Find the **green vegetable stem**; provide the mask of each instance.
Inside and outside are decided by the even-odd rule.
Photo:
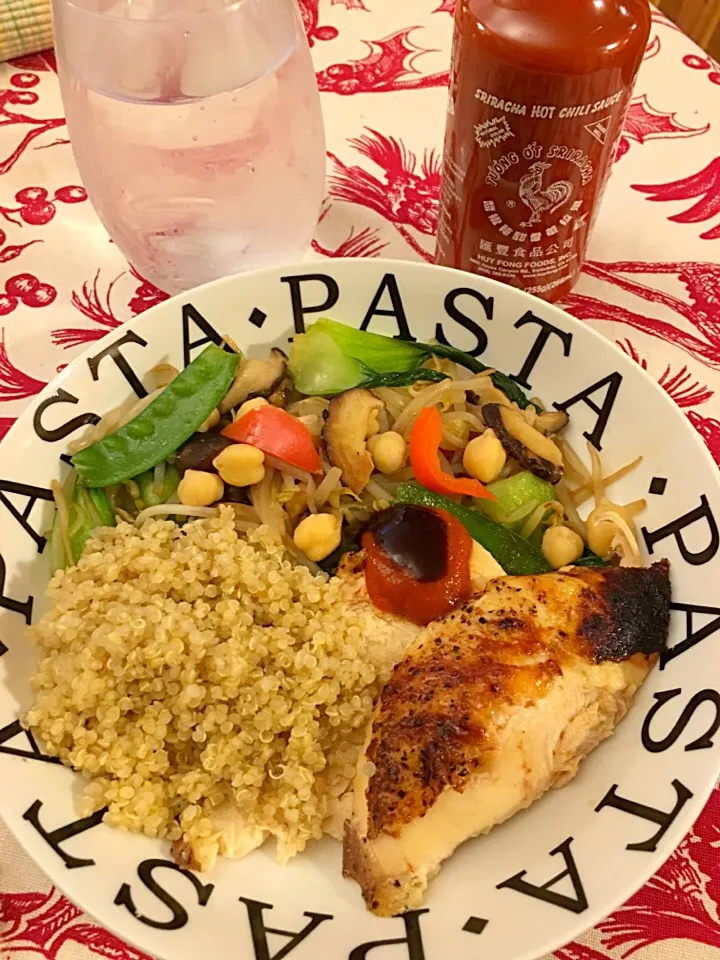
[[[56,509],[50,539],[50,559],[52,572],[77,563],[81,556],[88,540],[96,528],[104,526],[115,526],[115,515],[104,489],[88,488],[76,482],[73,487],[68,504],[68,533],[67,541],[63,538],[58,511]],[[69,545],[71,555],[67,557],[66,541]]]
[[[550,502],[556,499],[556,494],[553,485],[537,477],[528,471],[522,471],[511,477],[496,481],[488,485],[488,490],[496,497],[495,501],[490,500],[482,501],[480,505],[483,512],[492,520],[503,525],[507,525],[507,519],[516,511],[532,501],[537,505]],[[525,521],[525,517],[519,523],[520,527]]]
[[[574,566],[579,566],[589,568],[597,568],[610,566],[607,562],[597,555],[587,547],[584,553],[579,559],[575,561]]]
[[[414,483],[406,483],[399,486],[396,497],[397,501],[444,510],[456,517],[466,528],[472,537],[490,552],[508,574],[526,575],[550,572],[552,568],[539,550],[512,530],[492,521],[475,509],[462,506],[450,499],[432,492]]]
[[[77,453],[72,460],[82,483],[90,487],[104,487],[124,482],[155,466],[176,450],[194,433],[216,407],[229,388],[239,362],[239,357],[211,343],[136,417],[118,430]]]
[[[357,329],[327,318],[321,318],[311,325],[306,333],[295,338],[289,357],[290,368],[297,390],[306,395],[325,395],[339,393],[357,386],[373,387],[386,385],[401,386],[427,378],[420,375],[418,370],[432,355],[454,361],[474,373],[481,373],[490,368],[467,353],[450,346],[405,341]],[[507,375],[497,372],[490,376],[494,384],[523,409],[531,403],[518,385]],[[381,381],[375,384],[374,379],[384,374],[398,377],[416,372],[415,380]]]
[[[160,490],[156,488],[154,470],[147,471],[134,478],[134,482],[137,484],[141,499],[145,507],[149,507],[167,503],[176,492],[181,478],[180,471],[174,466],[168,463],[165,467],[163,482]]]

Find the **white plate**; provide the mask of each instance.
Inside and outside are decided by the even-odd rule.
[[[626,900],[665,860],[697,817],[718,774],[720,644],[720,609],[713,608],[720,579],[716,517],[720,515],[717,468],[678,408],[648,376],[609,342],[558,309],[495,282],[422,264],[376,260],[337,260],[225,279],[162,303],[94,345],[48,386],[14,427],[0,447],[0,637],[7,650],[0,661],[0,812],[31,856],[73,900],[124,939],[166,960],[269,960],[318,958],[444,960],[535,958],[571,940]],[[647,496],[642,535],[653,559],[670,558],[673,587],[671,650],[649,678],[619,731],[585,761],[577,778],[485,837],[467,843],[443,868],[429,890],[426,910],[387,921],[366,913],[357,886],[340,875],[340,846],[328,838],[282,868],[274,864],[271,844],[241,861],[221,862],[211,874],[194,877],[172,865],[167,844],[76,819],[73,807],[76,774],[33,755],[31,742],[13,724],[29,703],[33,655],[22,634],[31,603],[36,617],[48,575],[40,539],[51,514],[49,483],[65,473],[60,456],[89,413],[100,414],[128,396],[152,365],[164,360],[180,365],[212,336],[226,334],[262,355],[272,343],[286,347],[294,329],[322,314],[379,332],[408,333],[422,341],[437,335],[527,382],[548,405],[571,403],[572,440],[582,446],[584,431],[601,443],[605,465],[614,469],[642,453],[645,462],[613,490],[619,502]]]

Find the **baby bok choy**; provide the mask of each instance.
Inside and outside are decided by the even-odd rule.
[[[490,368],[479,360],[451,346],[407,341],[356,329],[327,318],[321,318],[311,325],[307,331],[294,339],[289,359],[290,368],[297,389],[305,395],[332,395],[357,387],[369,388],[408,386],[419,381],[439,381],[446,378],[445,374],[422,366],[432,356],[453,360],[473,373],[481,373]],[[505,374],[497,372],[490,375],[494,385],[523,409],[531,403],[518,385]]]
[[[51,570],[53,574],[58,570],[76,564],[80,558],[87,543],[95,529],[104,526],[115,526],[115,515],[105,490],[100,488],[88,488],[76,482],[74,473],[63,488],[58,484],[54,485],[56,509],[49,539],[49,550]]]

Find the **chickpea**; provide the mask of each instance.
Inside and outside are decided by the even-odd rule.
[[[340,519],[331,514],[321,513],[319,514],[312,514],[301,521],[295,530],[293,538],[295,544],[311,561],[318,562],[326,558],[340,545],[342,525]]]
[[[181,504],[189,506],[210,506],[221,498],[224,492],[224,484],[220,477],[215,474],[205,471],[188,469],[184,474],[178,486],[178,496]]]
[[[553,525],[546,530],[542,541],[542,551],[549,564],[556,569],[572,564],[581,557],[584,551],[584,544],[582,538],[569,527],[562,525]]]
[[[484,433],[470,441],[463,452],[463,465],[468,474],[484,483],[490,483],[498,477],[506,463],[507,455],[500,441],[492,429],[487,429]]]
[[[232,486],[244,487],[258,483],[265,477],[264,453],[256,447],[248,444],[239,443],[225,447],[213,461],[213,465],[224,482]]]
[[[406,441],[400,434],[394,431],[387,431],[369,438],[367,446],[373,458],[376,469],[385,474],[394,474],[404,466],[406,457]]]
[[[216,407],[203,423],[198,428],[197,432],[204,433],[216,426],[219,422],[220,418],[220,412]]]
[[[244,401],[237,411],[235,419],[238,420],[249,412],[263,407],[269,405],[268,401],[262,397],[257,397]]]
[[[612,553],[612,542],[617,531],[613,524],[603,520],[601,515],[596,508],[589,515],[586,523],[588,544],[591,550],[605,560]]]

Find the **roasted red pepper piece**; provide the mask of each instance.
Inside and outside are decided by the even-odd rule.
[[[365,551],[365,577],[368,593],[373,604],[380,610],[401,616],[423,626],[443,616],[469,599],[472,594],[470,559],[473,541],[465,527],[446,511],[421,508],[435,520],[440,518],[444,526],[442,538],[438,538],[436,524],[423,524],[421,519],[413,521],[417,526],[416,546],[410,548],[404,560],[397,552],[391,557],[385,546],[381,530],[372,528],[363,533],[362,544]],[[429,580],[421,573],[423,569],[427,571],[435,569],[435,579]],[[444,556],[438,556],[438,551],[443,551]],[[399,508],[393,506],[388,513]],[[417,549],[419,556],[412,556]]]

